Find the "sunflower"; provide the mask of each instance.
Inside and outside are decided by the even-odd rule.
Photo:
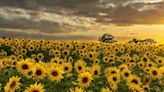
[[[155,60],[156,61],[158,65],[164,65],[164,58],[160,58],[160,57]]]
[[[71,89],[67,92],[84,92],[84,89],[79,87],[75,87],[77,88],[69,88]]]
[[[72,48],[72,44],[69,42],[67,43],[63,46],[67,49],[71,49]]]
[[[84,61],[80,60],[78,60],[75,64],[75,66],[74,66],[77,72],[79,73],[85,70],[86,66],[86,63]]]
[[[111,82],[110,84],[109,84],[112,91],[113,92],[115,92],[118,87],[117,84],[115,84]]]
[[[98,59],[97,59],[93,60],[93,62],[94,66],[95,64],[99,64],[100,62],[100,60]]]
[[[34,75],[36,79],[43,79],[46,73],[46,72],[45,68],[41,65],[40,64],[36,64],[34,67],[34,68],[33,72],[34,70]]]
[[[64,62],[64,59],[60,59],[59,64],[58,62],[59,67],[61,65],[62,66]]]
[[[126,64],[122,64],[117,68],[121,71],[120,72],[126,69],[128,69],[128,66]]]
[[[120,81],[120,76],[118,74],[114,74],[110,76],[107,76],[108,83],[111,84],[109,83],[118,84]]]
[[[68,58],[68,62],[74,62],[74,60],[71,56]]]
[[[27,71],[22,74],[28,78],[32,78],[34,73],[34,70],[32,69],[28,69]]]
[[[157,65],[153,62],[150,62],[150,61],[146,63],[146,66],[151,68],[156,66]]]
[[[57,56],[56,58],[53,58],[49,61],[52,63],[54,63],[59,64],[60,60]]]
[[[64,73],[70,73],[72,70],[72,63],[70,62],[64,62],[63,65],[63,69]]]
[[[150,73],[151,68],[149,67],[145,67],[144,70],[145,72]]]
[[[9,81],[4,88],[4,91],[7,92],[13,92],[18,89],[20,88],[21,83],[19,82],[21,78],[17,76],[12,76],[9,80]]]
[[[11,55],[10,58],[11,59],[14,61],[17,61],[18,60],[17,56],[13,55]]]
[[[80,74],[77,80],[78,80],[78,84],[80,87],[85,88],[89,86],[92,81],[92,75],[88,72],[82,72],[84,73],[80,73]]]
[[[133,92],[145,92],[143,88],[142,89],[139,85],[135,85],[131,88]]]
[[[39,50],[40,46],[41,45],[37,43],[38,44],[35,44],[36,51],[37,50]]]
[[[65,57],[69,56],[70,52],[68,50],[64,49],[63,51],[62,49],[62,55]]]
[[[55,67],[49,67],[51,68],[48,68],[47,72],[48,76],[51,81],[57,81],[57,82],[61,81],[62,77],[63,79],[62,73],[63,75],[63,71],[58,67],[53,68]]]
[[[30,51],[34,51],[35,49],[36,48],[32,45],[30,45],[26,48]]]
[[[126,69],[121,72],[121,73],[123,77],[123,78],[128,79],[131,75],[131,71],[128,69]]]
[[[18,60],[19,61],[24,59],[24,58],[22,54],[20,54],[17,56]]]
[[[143,83],[147,85],[150,85],[152,81],[152,80],[151,76],[146,75],[146,76],[143,77]]]
[[[146,56],[145,56],[141,58],[141,62],[143,62],[145,63],[151,60]]]
[[[54,56],[54,49],[50,49],[49,51],[49,55],[52,56]]]
[[[24,49],[24,48],[20,50],[20,52],[22,55],[26,55],[27,53],[27,49]]]
[[[24,74],[27,70],[32,68],[33,64],[28,60],[30,59],[25,59],[27,60],[23,60],[19,62],[17,62],[16,67],[16,69],[20,72]]]
[[[120,73],[119,69],[118,69],[115,67],[109,67],[107,68],[106,68],[105,72],[106,76],[109,76],[115,74],[119,74]]]
[[[143,88],[144,92],[149,92],[150,88],[149,85],[144,85]]]
[[[89,60],[94,60],[96,56],[94,52],[88,52],[87,54],[87,58],[91,59]]]
[[[31,84],[29,87],[28,86],[24,92],[45,92],[44,85],[43,85],[39,83],[40,84],[36,83],[35,84]]]
[[[150,70],[150,75],[151,73],[152,78],[161,78],[161,74],[158,68],[154,67],[153,66]]]
[[[105,56],[104,55],[103,60],[105,63],[108,63],[109,59],[109,57]]]
[[[127,83],[130,88],[134,88],[132,87],[136,85],[141,85],[141,83],[140,78],[134,75],[133,75],[129,77],[127,81],[129,81]]]
[[[44,56],[42,53],[38,53],[37,56],[38,61],[39,60],[43,60]]]
[[[97,65],[94,65],[91,70],[93,77],[98,77],[100,75],[101,71],[101,67]]]
[[[140,61],[140,62],[137,63],[137,64],[140,69],[144,69],[145,65],[145,63]]]
[[[8,53],[5,51],[4,51],[1,53],[3,57],[6,57]],[[18,54],[17,53],[17,55],[18,55]]]
[[[107,87],[103,88],[101,88],[101,92],[113,92]]]
[[[19,55],[20,54],[19,50],[15,50],[14,53],[15,55]],[[6,55],[4,51],[3,56],[6,57],[7,56],[7,52]]]
[[[36,54],[31,54],[31,58],[34,59],[37,57]]]
[[[136,65],[136,63],[132,62],[134,63],[128,63],[128,64],[130,68],[134,68]]]
[[[59,50],[54,50],[54,53],[55,57],[60,57],[61,55]]]

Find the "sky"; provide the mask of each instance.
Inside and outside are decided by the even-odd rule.
[[[21,37],[35,39],[43,39],[66,40],[96,40],[104,34],[106,33],[111,34],[115,36],[116,40],[121,41],[127,41],[133,39],[131,38],[136,38],[141,39],[150,38],[154,39],[160,43],[164,43],[164,0],[0,0],[0,37],[6,36],[7,37]]]

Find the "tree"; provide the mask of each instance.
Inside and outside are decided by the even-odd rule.
[[[102,42],[111,43],[116,42],[115,37],[113,35],[109,34],[104,34],[103,36],[99,38],[99,41]]]

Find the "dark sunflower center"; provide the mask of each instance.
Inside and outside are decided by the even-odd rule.
[[[138,84],[138,82],[135,78],[134,80],[133,78],[132,83]]]
[[[149,69],[146,69],[147,72],[149,72]]]
[[[147,59],[148,58],[143,58],[143,62],[144,60],[146,63]]]
[[[63,68],[66,70],[68,70],[68,67]]]
[[[78,66],[78,69],[81,70],[83,68],[80,66]]]
[[[27,75],[32,75],[32,71],[31,71],[27,73],[29,74]]]
[[[160,60],[157,62],[161,63],[163,61]]]
[[[153,64],[149,64],[149,67],[153,66],[151,65]]]
[[[94,72],[94,75],[98,75],[98,71],[96,69]]]
[[[114,74],[117,72],[113,71],[110,73]]]
[[[65,52],[64,51],[64,55],[67,55],[69,53]]]
[[[145,82],[149,82],[149,79],[147,78],[145,78]]]
[[[12,87],[16,86],[16,82],[14,81],[10,84],[10,88],[14,88]]]
[[[153,71],[153,73],[152,71],[153,75],[157,75],[157,71]]]
[[[58,72],[57,71],[53,71],[52,74],[53,76],[57,76],[58,74]]]
[[[54,62],[57,63],[56,59]]]
[[[114,60],[110,59],[109,62],[112,62]]]
[[[40,92],[38,90],[34,90],[31,92]]]
[[[130,60],[131,63],[135,61],[134,60]]]
[[[36,72],[36,76],[37,74],[38,76],[42,74],[42,71],[41,70],[37,70]]]
[[[39,56],[39,58],[42,58],[42,56]]]
[[[16,62],[13,62],[13,65],[16,65]]]
[[[125,68],[121,68],[120,71],[123,71],[124,69]]]
[[[117,81],[117,78],[115,77],[113,77],[113,81]]]
[[[82,83],[87,83],[88,82],[88,78],[86,77],[84,77],[82,81],[84,82]]]
[[[94,56],[91,54],[88,56],[91,58]]]
[[[146,87],[143,89],[146,91],[149,89]]]
[[[28,66],[29,65],[26,64],[22,65],[22,69],[26,70],[27,68],[28,70]]]
[[[126,78],[128,75],[129,77],[129,73],[125,73]]]

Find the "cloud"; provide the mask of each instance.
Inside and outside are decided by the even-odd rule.
[[[39,29],[48,28],[44,26],[45,20],[44,21],[41,19],[47,19],[45,23],[49,22],[50,27],[46,30],[50,30],[54,29],[51,25],[57,26],[61,27],[61,23],[63,28],[65,26],[67,27],[65,28],[78,26],[80,25],[75,25],[81,22],[82,28],[87,27],[89,27],[87,25],[83,25],[83,24],[87,24],[89,25],[89,23],[84,23],[84,21],[88,20],[89,17],[91,24],[96,20],[96,22],[100,23],[109,24],[124,25],[145,24],[163,24],[164,22],[164,17],[163,19],[164,11],[164,1],[160,0],[147,0],[146,2],[143,0],[135,0],[131,1],[127,0],[48,0],[50,1],[42,0],[20,0],[22,1],[14,0],[10,1],[6,0],[1,0],[0,3],[0,7],[9,7],[13,9],[22,9],[23,11],[31,16],[33,16],[34,20],[41,20],[41,21],[43,28]],[[28,21],[33,21],[33,19],[28,19],[30,20],[27,20],[29,24],[33,24],[35,26],[37,26],[30,22]],[[18,14],[21,12],[13,12],[16,14]],[[25,18],[21,20],[25,21]],[[35,23],[38,25],[38,22]],[[20,2],[18,3],[15,2]],[[101,14],[106,14],[104,15]],[[84,18],[81,17],[86,17]],[[65,21],[64,23],[62,22]],[[78,23],[76,22],[79,21]]]
[[[142,11],[138,10],[141,9],[141,8],[138,7],[139,5],[133,4],[128,4],[130,5],[122,6],[118,6],[111,11],[109,15],[101,18],[97,20],[97,22],[113,24],[118,25],[124,25],[126,26],[138,24],[164,24],[164,14],[163,10],[164,12],[164,7],[161,6],[161,4],[150,4],[152,5],[150,9],[150,5],[148,9],[148,6],[147,9],[143,9],[149,4],[144,4],[140,5],[141,6],[139,7],[143,6],[142,9]]]
[[[164,22],[164,1],[158,0],[154,1],[150,1],[144,2],[144,0],[135,0],[131,1],[127,0],[48,0],[50,1],[44,0],[0,0],[0,28],[5,28],[22,29],[28,29],[39,30],[40,32],[47,33],[67,33],[74,32],[78,30],[80,31],[84,31],[101,27],[101,25],[112,24],[120,26],[128,26],[138,24],[163,24]]]
[[[86,30],[91,27],[92,23],[93,25],[95,20],[94,18],[81,17],[75,16],[71,16],[61,15],[54,13],[40,12],[42,11],[28,10],[15,8],[3,7],[4,8],[0,8],[0,21],[1,19],[0,26],[1,28],[5,28],[22,29],[36,29],[42,31],[40,32],[53,33],[72,32],[78,29],[79,30],[81,29]]]

